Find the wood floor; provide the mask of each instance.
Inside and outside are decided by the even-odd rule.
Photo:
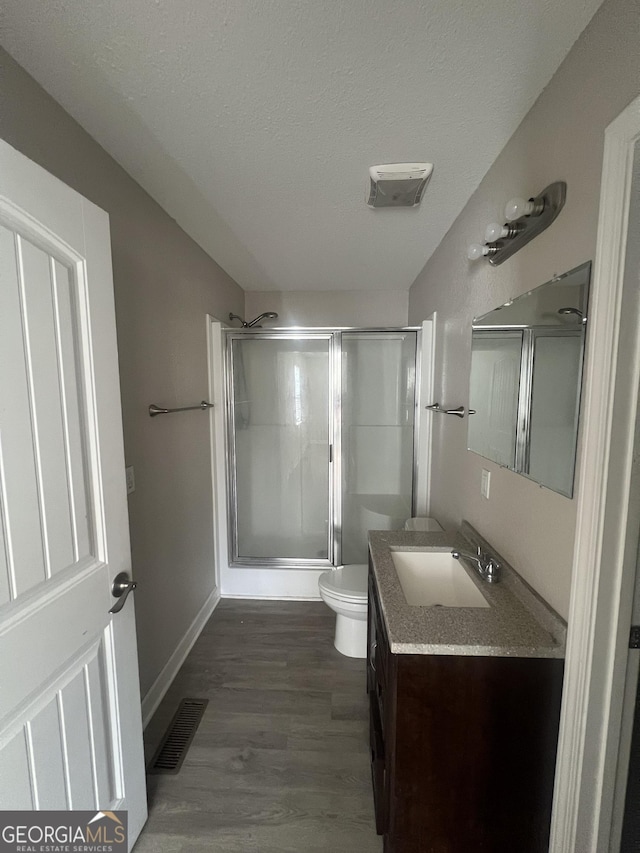
[[[231,601],[226,599],[219,604],[145,733],[150,756],[182,697],[209,698],[208,707],[179,775],[149,775],[149,820],[136,845],[134,853],[200,853],[380,853],[383,844],[375,832],[368,749],[368,715],[365,682],[365,661],[345,658],[333,648],[334,615],[323,603]]]

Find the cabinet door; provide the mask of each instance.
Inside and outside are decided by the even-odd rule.
[[[382,835],[387,831],[388,825],[387,792],[387,774],[385,748],[376,698],[371,692],[369,696],[370,716],[370,740],[372,781],[376,827],[377,834]]]

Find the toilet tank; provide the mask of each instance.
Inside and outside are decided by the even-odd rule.
[[[408,519],[405,523],[405,530],[428,532],[439,532],[443,530],[443,528],[435,518],[427,517],[415,517]]]

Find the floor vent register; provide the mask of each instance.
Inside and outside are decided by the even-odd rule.
[[[177,711],[162,740],[155,755],[148,768],[148,772],[152,774],[159,774],[164,773],[175,774],[179,772],[208,703],[208,699],[200,699],[186,698],[181,701]]]

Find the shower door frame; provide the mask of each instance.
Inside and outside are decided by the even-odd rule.
[[[225,391],[227,434],[227,473],[229,566],[235,568],[254,568],[261,566],[268,568],[316,569],[333,567],[334,540],[332,528],[334,487],[333,482],[332,447],[334,436],[334,419],[332,415],[332,405],[336,395],[335,391],[333,367],[334,363],[333,353],[334,339],[330,332],[318,329],[309,330],[297,329],[293,330],[273,329],[267,331],[231,329],[225,331]],[[236,485],[236,466],[235,415],[233,401],[233,341],[242,339],[265,340],[299,340],[303,341],[318,340],[326,341],[328,345],[328,398],[327,415],[328,435],[327,454],[328,476],[328,507],[327,558],[277,557],[244,557],[238,555],[238,499]]]
[[[414,379],[414,404],[411,515],[415,514],[417,500],[416,489],[418,478],[418,453],[421,415],[422,361],[422,326],[401,327],[284,327],[265,330],[228,328],[223,329],[224,345],[224,374],[226,441],[227,449],[226,460],[228,567],[236,569],[278,569],[305,570],[331,569],[341,565],[342,537],[342,393],[342,333],[416,333]],[[235,473],[236,469],[235,423],[233,399],[233,341],[248,338],[262,340],[327,340],[329,345],[328,396],[329,404],[327,408],[328,420],[328,558],[254,557],[242,557],[238,555],[238,505]]]

